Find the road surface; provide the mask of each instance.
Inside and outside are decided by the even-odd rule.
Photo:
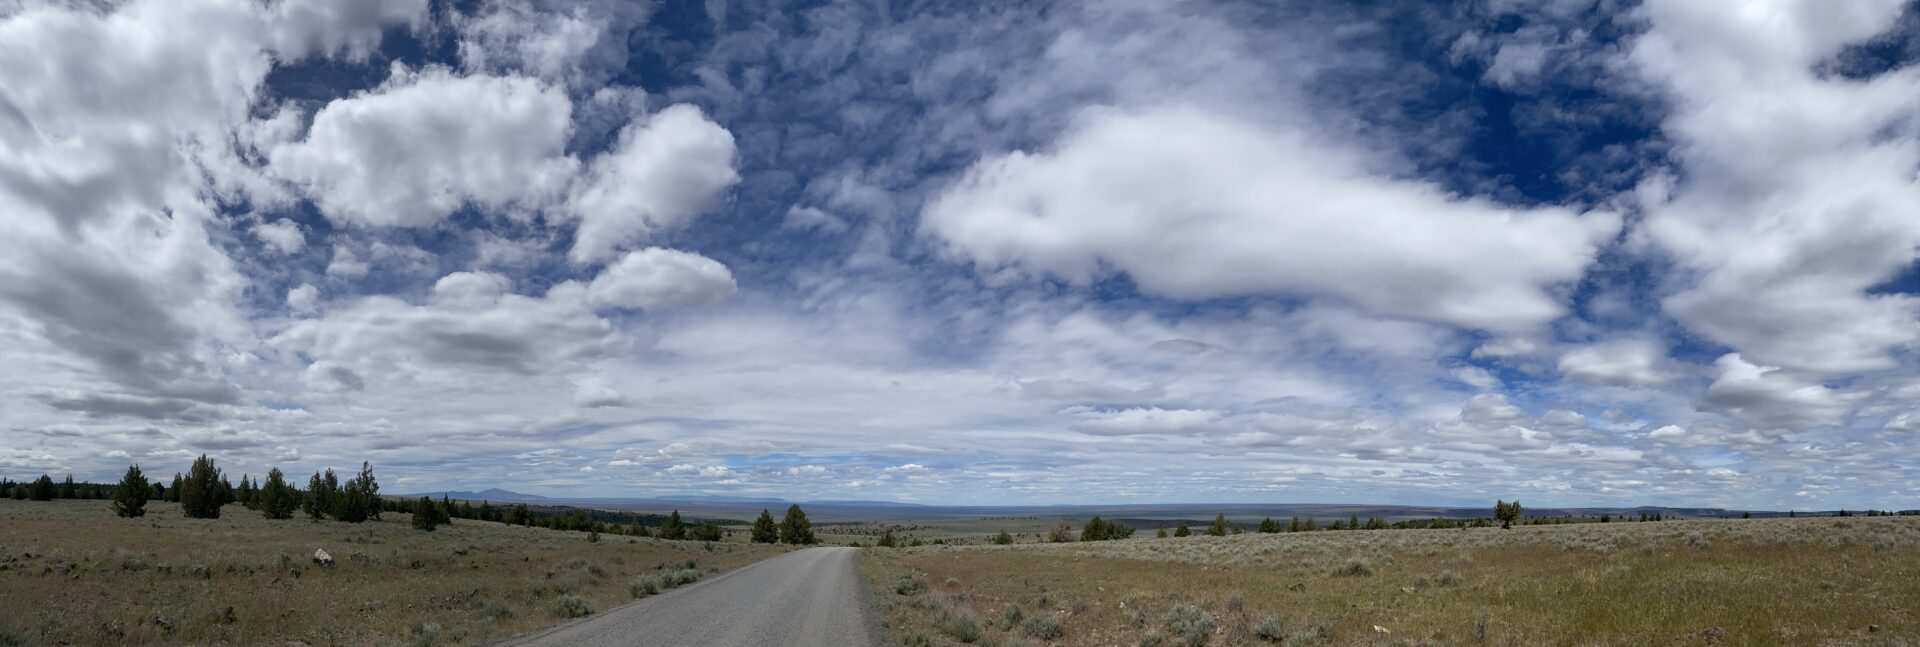
[[[497,644],[502,646],[555,645],[590,647],[641,645],[710,646],[782,645],[796,647],[882,647],[890,643],[873,607],[871,589],[857,570],[858,548],[810,548],[777,556],[568,623]]]

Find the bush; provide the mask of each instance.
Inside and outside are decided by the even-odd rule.
[[[995,537],[993,542],[997,545],[1009,545],[1014,543],[1014,539],[1008,532],[1003,529]]]
[[[944,613],[937,626],[940,631],[963,643],[976,643],[981,638],[982,632],[977,620],[970,610],[963,608]]]
[[[1283,620],[1274,616],[1267,616],[1252,628],[1252,632],[1257,638],[1270,642],[1280,642],[1285,639],[1285,625]]]
[[[1201,647],[1206,643],[1215,626],[1214,618],[1204,610],[1195,605],[1174,605],[1167,613],[1163,621],[1163,627],[1174,645],[1185,647]]]
[[[1367,561],[1357,558],[1350,558],[1332,571],[1333,576],[1353,577],[1358,576],[1370,576],[1374,574],[1374,569]]]
[[[665,574],[663,582],[667,588],[678,587],[696,582],[700,576],[700,572],[692,568],[685,568],[671,571]]]
[[[656,594],[663,588],[660,578],[656,576],[642,576],[631,581],[629,585],[629,592],[634,599]]]
[[[925,591],[929,588],[927,582],[923,579],[916,577],[901,577],[895,584],[894,589],[897,594],[904,595],[914,595]]]
[[[578,595],[562,595],[554,599],[551,608],[555,615],[564,618],[575,618],[591,615],[594,611],[589,601]]]
[[[1043,640],[1050,640],[1064,635],[1063,623],[1057,618],[1052,616],[1037,616],[1028,618],[1021,622],[1019,626],[1023,633],[1030,637]]]

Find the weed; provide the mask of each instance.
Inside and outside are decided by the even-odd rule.
[[[583,597],[568,594],[556,597],[550,608],[556,616],[564,618],[577,618],[592,614],[594,610],[590,602]]]
[[[924,579],[917,577],[902,577],[894,584],[894,591],[900,595],[913,595],[926,591],[929,587]]]
[[[1195,605],[1174,605],[1166,614],[1163,621],[1163,627],[1171,639],[1173,644],[1182,647],[1199,647],[1205,644],[1215,625],[1215,620],[1212,615]]]
[[[1370,576],[1374,574],[1374,569],[1370,563],[1363,559],[1357,558],[1350,558],[1333,570],[1332,574],[1336,576],[1351,577]]]
[[[982,632],[977,620],[971,611],[964,608],[949,610],[940,620],[937,626],[941,632],[963,643],[973,643],[979,641]]]
[[[1252,634],[1258,638],[1269,642],[1280,642],[1286,638],[1284,620],[1275,616],[1266,616],[1252,628]]]
[[[1057,638],[1064,634],[1063,624],[1058,618],[1051,616],[1037,616],[1027,618],[1019,624],[1022,633],[1033,638],[1043,640],[1049,640]]]

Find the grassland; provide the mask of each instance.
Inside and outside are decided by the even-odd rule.
[[[1679,521],[1439,530],[1334,531],[1005,546],[943,546],[866,550],[862,568],[878,592],[900,644],[1221,645],[1291,644],[1586,645],[1779,645],[1914,644],[1920,636],[1920,519],[1911,516]]]
[[[146,518],[117,519],[103,501],[0,501],[0,644],[308,644],[313,645],[466,644],[507,637],[561,621],[584,605],[599,611],[631,599],[629,584],[639,577],[682,570],[691,560],[702,573],[728,569],[778,553],[783,548],[735,543],[711,545],[604,535],[595,543],[586,534],[463,520],[430,533],[410,529],[406,515],[386,514],[387,520],[356,524],[298,519],[273,522],[239,506],[229,506],[221,520],[185,519],[175,504],[151,503]],[[337,563],[325,568],[310,563],[315,549],[326,549]]]

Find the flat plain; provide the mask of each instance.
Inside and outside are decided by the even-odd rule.
[[[776,546],[639,539],[609,534],[591,542],[588,534],[465,520],[426,533],[409,527],[407,515],[388,513],[385,520],[355,524],[304,519],[266,520],[257,512],[230,504],[220,519],[184,519],[176,504],[150,502],[145,518],[115,518],[105,501],[74,500],[37,502],[0,499],[0,644],[308,644],[313,645],[468,644],[509,637],[564,620],[586,608],[602,610],[633,598],[629,585],[637,579],[692,566],[703,574],[726,570],[785,551]],[[311,563],[315,549],[325,549],[336,562],[329,568]]]
[[[1920,638],[1920,517],[1805,517],[1794,519],[1677,520],[1432,530],[1370,530],[1157,538],[1143,532],[1128,540],[1047,544],[938,546],[867,550],[863,564],[899,644],[1084,645],[1911,645]]]

